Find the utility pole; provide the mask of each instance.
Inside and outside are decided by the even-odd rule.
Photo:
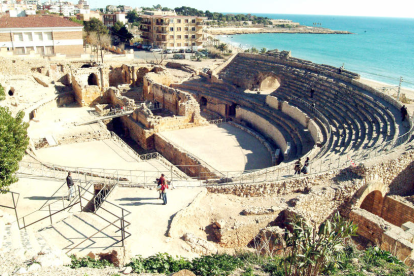
[[[400,99],[401,85],[403,81],[403,77],[400,77],[400,80],[398,89],[397,100],[399,100]]]

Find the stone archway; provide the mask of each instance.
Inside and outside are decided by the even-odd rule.
[[[381,216],[381,212],[383,204],[384,199],[386,195],[389,191],[389,187],[381,181],[371,181],[362,187],[354,196],[352,200],[352,206],[359,208],[364,209],[376,215]]]
[[[88,85],[94,85],[98,86],[98,77],[95,75],[97,74],[91,73],[88,78]]]
[[[259,83],[259,90],[261,91],[268,92],[272,92],[276,90],[280,87],[280,79],[273,75],[268,75],[268,76],[262,79]]]
[[[371,192],[365,197],[360,206],[360,208],[368,211],[376,215],[381,217],[384,198],[381,192],[377,190]]]

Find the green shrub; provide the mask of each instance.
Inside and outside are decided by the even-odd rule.
[[[145,258],[138,256],[132,260],[127,266],[131,266],[135,273],[159,273],[170,274],[185,269],[191,270],[197,275],[207,276],[208,275],[228,275],[237,268],[243,267],[244,263],[240,258],[226,254],[220,255],[203,256],[190,261],[182,257],[178,258],[173,257],[167,253],[159,253],[155,255]]]
[[[104,260],[95,260],[89,257],[86,257],[78,259],[73,255],[71,255],[71,263],[70,267],[73,269],[85,267],[92,268],[97,268],[101,269],[106,267],[115,266],[107,260],[103,259]]]
[[[5,100],[6,96],[5,93],[4,88],[0,83],[0,101]]]

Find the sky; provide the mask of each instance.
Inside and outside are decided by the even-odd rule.
[[[184,6],[192,7],[203,11],[208,10],[212,12],[233,13],[261,13],[284,14],[301,14],[324,15],[364,16],[389,17],[407,17],[414,18],[414,0],[344,0],[340,1],[334,0],[247,0],[217,0],[199,1],[177,0],[149,0],[145,1],[127,0],[88,0],[92,8],[101,8],[107,5],[125,5],[134,7],[149,6],[159,4],[165,7],[173,8]]]

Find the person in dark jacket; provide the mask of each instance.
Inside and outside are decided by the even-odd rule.
[[[309,170],[310,160],[308,156],[304,164],[304,167],[303,165],[301,172],[304,174],[308,174],[309,172]]]
[[[71,172],[68,172],[68,177],[67,175],[66,182],[69,190],[68,193],[68,201],[70,201],[73,196],[74,198],[74,184],[73,180],[71,176]]]
[[[408,113],[407,109],[405,105],[403,105],[400,110],[401,112],[402,120],[403,122],[406,117]]]

